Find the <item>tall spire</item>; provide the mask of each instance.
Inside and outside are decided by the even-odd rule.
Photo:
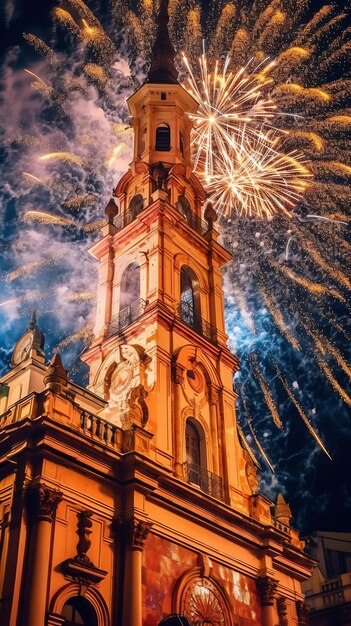
[[[35,329],[37,325],[37,316],[36,311],[34,308],[31,315],[31,317],[28,329]]]
[[[168,25],[169,20],[167,0],[161,0],[158,16],[157,25],[157,32],[151,55],[151,63],[146,82],[157,84],[173,84],[178,82],[178,73],[174,64],[175,52],[169,36]]]

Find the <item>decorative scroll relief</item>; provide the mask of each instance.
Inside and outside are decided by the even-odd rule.
[[[147,369],[151,360],[141,347],[123,344],[116,348],[106,359],[99,371],[94,389],[108,400],[108,406],[103,413],[104,418],[121,427],[128,428],[133,420],[143,427],[147,420],[147,411],[144,399],[147,395],[148,381]]]
[[[181,614],[186,616],[192,626],[202,626],[206,624],[206,626],[230,626],[230,622],[227,608],[224,600],[216,585],[208,578],[203,577],[194,580],[189,583],[184,591],[181,604]]]

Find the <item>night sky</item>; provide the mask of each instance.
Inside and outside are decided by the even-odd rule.
[[[131,135],[125,129],[128,117],[124,100],[137,86],[143,75],[143,60],[132,56],[120,30],[114,30],[109,1],[87,2],[116,44],[119,53],[114,88],[108,92],[108,107],[104,109],[101,95],[91,86],[70,100],[72,116],[66,115],[57,95],[55,107],[45,105],[39,92],[32,89],[24,68],[34,71],[48,84],[52,70],[48,69],[48,58],[44,59],[23,39],[23,32],[35,34],[56,50],[59,67],[71,66],[73,76],[80,79],[80,53],[54,22],[50,11],[58,4],[48,0],[5,0],[0,7],[0,46],[2,56],[0,90],[0,118],[2,174],[0,230],[1,268],[1,303],[11,299],[10,305],[0,307],[0,372],[7,371],[13,345],[26,328],[31,309],[37,306],[40,325],[46,337],[46,352],[48,359],[58,345],[71,376],[80,383],[87,384],[86,370],[77,357],[84,348],[84,325],[93,321],[95,305],[90,296],[96,287],[96,266],[86,251],[99,235],[85,226],[102,217],[113,188],[130,161]],[[255,313],[260,353],[266,360],[260,367],[269,380],[271,374],[269,367],[270,354],[277,358],[296,391],[296,396],[308,413],[332,456],[332,461],[316,446],[295,408],[281,389],[276,392],[276,402],[284,416],[284,433],[272,427],[261,395],[251,385],[250,409],[259,439],[276,469],[275,475],[271,473],[262,459],[262,487],[273,499],[279,490],[283,491],[292,508],[295,523],[305,534],[317,530],[350,531],[351,495],[350,451],[351,447],[350,409],[310,359],[307,341],[301,340],[302,352],[298,359],[288,343],[276,331],[272,320],[254,293],[250,301]],[[245,359],[250,341],[249,334],[231,299],[231,270],[225,275],[227,327],[231,345],[239,354],[243,367],[240,383],[244,385],[250,374]],[[30,223],[22,217],[27,210],[54,212],[72,192],[90,194],[96,199],[77,211],[59,213],[68,221],[65,225]],[[74,153],[78,140],[84,147],[84,158],[71,164],[64,173],[57,166],[45,171],[32,164],[39,154],[61,150]],[[229,249],[237,234],[235,227],[243,238],[256,229],[242,221],[237,226],[227,225],[226,236]],[[333,312],[349,333],[349,306],[343,302],[334,306]],[[110,154],[117,140],[123,142],[123,149],[114,160],[112,169],[103,164],[102,152]],[[47,186],[31,185],[20,175],[25,171],[46,178]],[[347,360],[349,344],[344,335],[336,333],[334,339]],[[107,129],[116,119],[121,128],[112,140]],[[329,83],[341,76],[345,69],[341,66],[328,77]],[[95,136],[99,145],[89,144],[84,135]],[[309,16],[325,3],[313,2]],[[134,80],[125,68],[132,59]],[[341,379],[344,389],[348,384],[348,378],[342,374]],[[77,341],[63,342],[70,335],[76,335]],[[283,250],[286,244],[272,241]],[[71,293],[84,295],[74,299]],[[346,228],[345,242],[350,239]],[[345,28],[350,21],[345,17]]]

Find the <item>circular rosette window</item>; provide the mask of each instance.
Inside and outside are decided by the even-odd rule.
[[[187,371],[187,379],[191,389],[197,393],[201,393],[204,391],[205,387],[205,381],[204,377],[202,373],[199,369],[195,368]]]
[[[192,626],[230,626],[229,616],[225,601],[221,593],[215,584],[214,585],[210,579],[204,578],[193,580],[188,584],[183,595],[182,608],[182,612],[187,618]]]

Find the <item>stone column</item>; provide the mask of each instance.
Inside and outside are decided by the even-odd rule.
[[[138,520],[134,518],[127,521],[126,526],[127,544],[126,548],[124,581],[123,594],[123,618],[122,622],[123,626],[142,626],[142,553],[147,536],[153,524],[144,520]]]
[[[216,476],[220,475],[219,466],[219,442],[217,422],[218,411],[219,401],[219,394],[217,389],[212,385],[210,385],[209,390],[210,416],[210,420],[211,436],[213,451],[213,472]]]
[[[27,499],[28,511],[32,518],[32,531],[28,567],[28,574],[26,580],[27,593],[26,598],[26,604],[24,612],[26,626],[44,626],[45,620],[49,574],[49,570],[51,546],[52,526],[55,516],[57,507],[62,498],[62,494],[58,491],[53,490],[44,485],[39,485],[27,491]]]
[[[181,407],[182,385],[184,381],[184,368],[177,364],[176,363],[174,374],[174,416],[174,459],[175,475],[179,478],[183,478],[183,449],[185,433],[182,428],[181,419]]]
[[[268,576],[261,576],[257,578],[256,583],[259,592],[261,605],[262,609],[262,626],[275,626],[276,622],[275,617],[274,603],[276,587],[277,587],[277,582],[275,579]]]

